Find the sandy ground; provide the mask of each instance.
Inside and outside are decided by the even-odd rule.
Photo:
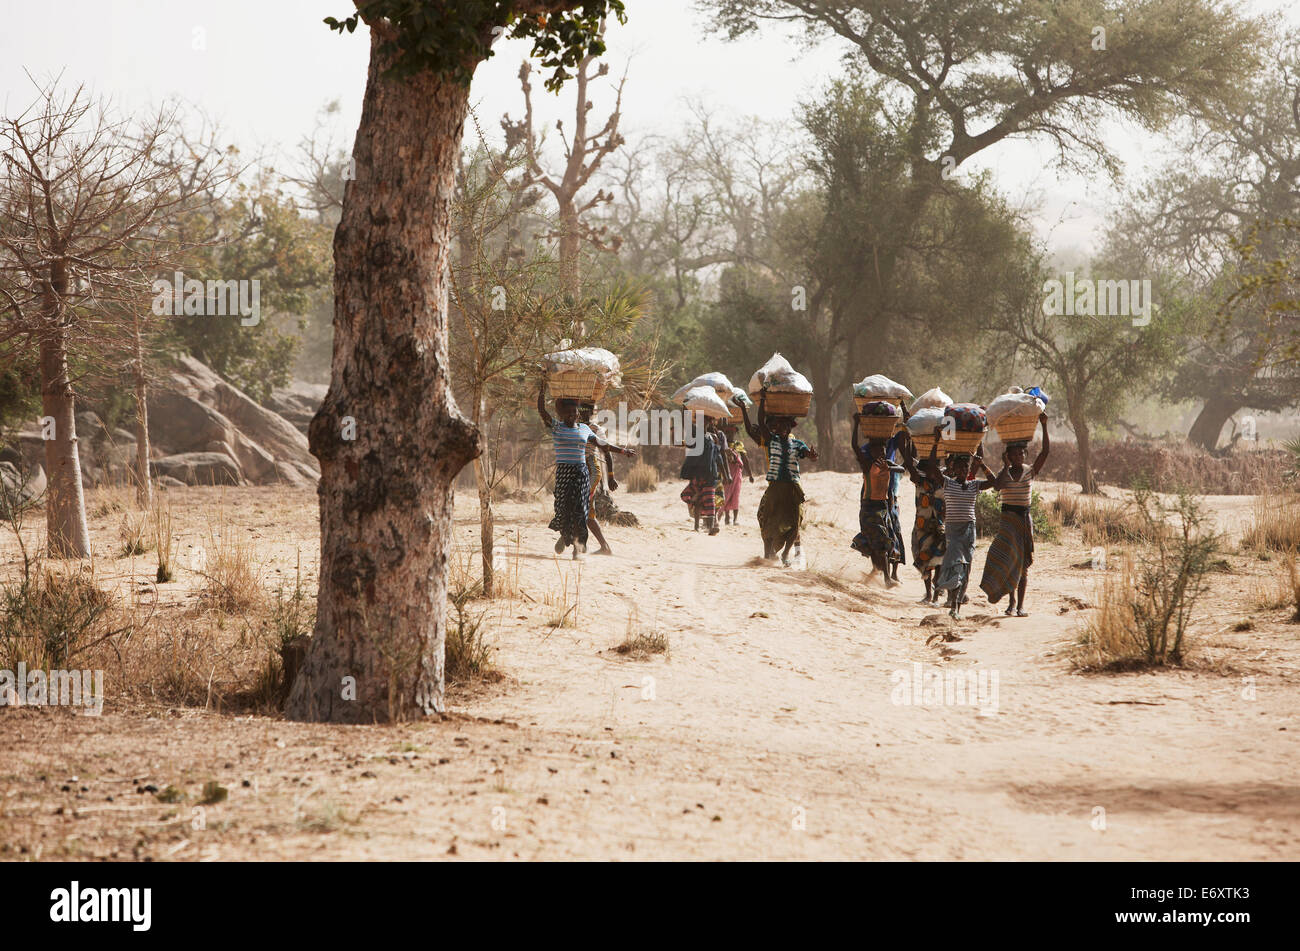
[[[1039,546],[1026,619],[1006,619],[976,590],[960,624],[918,603],[922,582],[909,565],[894,592],[863,584],[865,560],[846,546],[856,527],[857,478],[819,472],[806,477],[809,504],[804,571],[753,564],[761,550],[754,515],[761,484],[744,487],[741,524],[715,537],[692,533],[672,483],[647,494],[617,496],[644,526],[606,529],[617,554],[578,562],[553,556],[544,498],[500,505],[499,525],[519,594],[480,603],[505,682],[455,697],[446,721],[389,727],[333,727],[181,709],[109,704],[98,719],[47,708],[0,711],[0,858],[303,859],[379,858],[662,859],[1112,859],[1211,860],[1300,858],[1300,792],[1296,764],[1300,691],[1300,626],[1255,606],[1254,591],[1278,566],[1232,553],[1197,626],[1198,662],[1187,670],[1088,676],[1072,672],[1067,655],[1099,575],[1076,566],[1090,555],[1077,539]],[[198,545],[214,509],[256,543],[267,583],[292,576],[299,556],[313,585],[316,550],[314,493],[254,490],[183,490],[174,495],[186,545]],[[902,693],[916,671],[983,676],[984,703],[926,703]],[[669,640],[670,653],[632,661],[612,650],[631,631],[655,631]],[[1253,499],[1208,499],[1225,530],[1240,531]],[[478,533],[474,498],[461,494],[456,526],[466,559]],[[199,789],[211,780],[230,790],[224,803],[196,805]],[[111,548],[114,515],[96,519],[96,544]],[[186,801],[163,805],[148,787],[185,790]],[[577,599],[570,626],[552,624]],[[1245,617],[1256,629],[1231,631]]]

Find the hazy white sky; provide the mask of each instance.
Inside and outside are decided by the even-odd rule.
[[[62,72],[67,81],[83,81],[129,110],[142,110],[172,95],[203,106],[247,153],[261,146],[288,154],[314,126],[321,106],[339,100],[338,139],[350,146],[364,85],[368,43],[362,34],[338,36],[320,22],[325,15],[346,16],[352,8],[349,0],[52,0],[40,4],[0,0],[0,107],[7,113],[32,99],[32,87],[24,68],[39,78]],[[732,44],[708,33],[692,0],[628,0],[629,25],[611,28],[609,56],[614,73],[629,70],[624,100],[624,131],[632,138],[643,132],[671,133],[683,124],[683,101],[699,98],[723,116],[755,115],[780,122],[840,69],[840,45],[808,52],[776,30]],[[1053,153],[1046,146],[1012,141],[995,147],[967,165],[972,169],[992,168],[1000,188],[1018,204],[1028,199],[1039,211],[1035,223],[1056,249],[1092,247],[1114,191],[1109,181],[1061,174],[1048,166]],[[478,70],[472,91],[476,112],[487,135],[497,134],[501,114],[521,112],[517,73],[525,45],[500,44],[496,56]],[[1134,176],[1158,158],[1160,145],[1121,127],[1111,133]],[[564,115],[564,99],[545,94],[535,82],[535,102],[543,117]],[[1248,5],[1257,10],[1291,8],[1279,0],[1256,0]],[[603,117],[610,95],[597,95],[595,114]]]

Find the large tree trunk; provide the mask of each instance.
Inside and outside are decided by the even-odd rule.
[[[821,466],[830,471],[838,471],[837,461],[842,454],[839,447],[840,440],[836,438],[834,427],[834,405],[830,392],[829,365],[822,361],[813,361],[810,367],[811,381],[814,392],[814,423],[817,435],[817,447],[820,458]]]
[[[477,430],[459,414],[447,377],[448,249],[450,206],[469,88],[427,71],[400,79],[380,78],[390,62],[378,37],[372,32],[369,74],[353,155],[358,176],[348,183],[335,239],[335,305],[332,374],[329,390],[308,431],[311,450],[320,461],[321,557],[317,623],[302,667],[285,706],[289,718],[358,723],[405,719],[441,713],[444,707],[445,569],[451,530],[454,476],[479,452]],[[355,432],[343,429],[347,417],[355,419]]]
[[[1076,436],[1078,457],[1077,464],[1077,478],[1080,483],[1082,492],[1086,494],[1096,494],[1099,489],[1091,467],[1090,429],[1085,419],[1081,416],[1070,416],[1071,424]]]
[[[1224,426],[1232,415],[1243,407],[1239,401],[1223,396],[1212,396],[1207,400],[1190,428],[1188,435],[1189,442],[1207,450],[1215,449]]]
[[[136,461],[135,470],[137,502],[140,508],[147,511],[152,507],[152,488],[150,472],[150,447],[148,431],[147,381],[145,372],[143,346],[137,317],[134,329],[135,339],[134,373],[135,377],[136,417],[135,425],[136,433]]]
[[[89,556],[90,548],[75,423],[75,400],[68,373],[65,334],[60,327],[48,331],[40,341],[40,354],[43,416],[53,420],[53,437],[44,441],[48,485],[47,496],[47,529],[49,554],[54,557],[84,558]]]

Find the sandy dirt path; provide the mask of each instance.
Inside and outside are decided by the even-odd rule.
[[[617,554],[578,562],[553,556],[543,500],[504,503],[498,514],[522,595],[479,605],[507,681],[456,700],[456,715],[444,723],[364,728],[329,727],[189,711],[110,711],[98,719],[30,709],[0,716],[0,857],[420,858],[1159,859],[1294,859],[1300,856],[1300,792],[1296,764],[1300,675],[1300,627],[1252,607],[1247,590],[1271,568],[1231,555],[1233,574],[1219,575],[1198,634],[1203,663],[1181,671],[1097,676],[1072,673],[1066,655],[1097,575],[1073,566],[1089,556],[1077,542],[1040,543],[1026,619],[1006,619],[975,590],[961,623],[919,604],[920,576],[908,565],[896,591],[862,584],[866,561],[846,546],[856,526],[857,479],[847,475],[811,474],[804,571],[753,564],[762,547],[753,517],[761,484],[745,487],[742,523],[714,537],[692,533],[673,485],[618,500],[642,519],[642,528],[607,528]],[[305,493],[249,529],[267,537],[267,577],[282,577],[298,546],[314,554],[314,499]],[[916,671],[984,676],[984,704],[904,702],[898,684]],[[634,661],[613,651],[630,630],[655,631],[669,640],[669,655]],[[198,829],[193,796],[211,778],[231,789],[227,802],[205,807]],[[135,789],[172,784],[189,791],[190,800],[168,808]],[[456,527],[467,548],[478,535],[473,499],[461,497]],[[1239,524],[1250,499],[1211,500],[1226,525]],[[575,625],[552,626],[578,591]],[[259,509],[255,497],[237,509],[251,521]],[[1254,631],[1230,631],[1246,615],[1257,621]]]

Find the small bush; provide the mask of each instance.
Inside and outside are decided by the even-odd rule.
[[[1206,576],[1212,569],[1221,539],[1207,528],[1207,517],[1192,496],[1180,493],[1176,502],[1166,505],[1148,490],[1137,490],[1132,504],[1137,517],[1145,526],[1144,534],[1153,539],[1152,547],[1142,550],[1135,560],[1127,558],[1120,573],[1103,580],[1097,593],[1098,612],[1085,623],[1075,663],[1086,669],[1116,669],[1181,663],[1187,650],[1186,637],[1197,602],[1207,589]],[[1170,519],[1176,520],[1171,530]]]
[[[993,490],[987,490],[978,494],[976,501],[976,534],[981,537],[991,537],[997,534],[1001,518],[1001,507],[998,495]],[[1048,507],[1043,501],[1039,492],[1033,491],[1031,497],[1030,514],[1036,538],[1051,542],[1058,542],[1060,533],[1059,524],[1054,520]]]
[[[0,667],[13,670],[20,661],[32,669],[62,669],[80,654],[129,630],[129,625],[122,624],[115,597],[98,587],[90,570],[85,568],[63,575],[35,564],[18,582],[0,587]]]
[[[448,625],[445,641],[445,677],[448,685],[463,685],[476,682],[489,682],[502,679],[491,660],[493,649],[486,641],[483,626],[487,610],[475,613],[468,609],[469,602],[482,593],[478,584],[449,593],[449,601],[454,613],[454,625]]]
[[[640,493],[655,491],[660,477],[655,467],[643,461],[637,461],[628,471],[625,482],[628,491]]]

